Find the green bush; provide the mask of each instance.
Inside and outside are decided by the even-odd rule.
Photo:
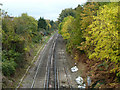
[[[15,69],[17,65],[14,61],[4,61],[6,62],[2,62],[2,73],[6,76],[14,75],[15,71]]]
[[[13,50],[7,50],[9,51],[3,50],[2,55],[2,60],[3,62],[8,61],[13,61],[18,64],[22,61],[22,55],[24,54],[17,52],[16,52]]]
[[[34,32],[33,35],[34,35],[32,39],[33,42],[35,43],[39,43],[40,41],[41,39],[42,41],[42,36],[39,32],[39,34]]]
[[[29,16],[25,13],[24,13],[19,17],[14,17],[14,18],[12,21],[8,15],[3,15],[4,17],[2,20],[3,24],[2,22],[2,51],[3,49],[2,54],[2,65],[3,63],[2,67],[3,75],[7,76],[14,75],[16,68],[23,68],[23,67],[25,64],[27,56],[27,53],[31,51],[30,50],[33,46],[35,43],[39,43],[42,38],[41,33],[37,31],[38,24],[37,26],[38,21],[33,18],[34,17]]]

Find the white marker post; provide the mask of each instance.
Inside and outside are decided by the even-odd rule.
[[[87,79],[88,89],[90,87],[91,81],[90,77],[88,75]]]

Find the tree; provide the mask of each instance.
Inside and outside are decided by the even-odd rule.
[[[31,32],[36,32],[37,30],[37,22],[33,17],[29,16],[25,13],[24,13],[20,16],[22,17],[15,17],[14,20],[14,27],[15,33],[20,34],[24,34],[26,32],[30,33]]]
[[[118,27],[119,20],[118,15],[118,7],[117,3],[110,3],[110,4],[102,6],[101,8],[100,6],[98,13],[97,11],[97,16],[94,16],[93,19],[93,23],[88,26],[89,30],[89,31],[87,30],[89,35],[86,36],[86,42],[85,42],[87,46],[86,51],[87,49],[88,54],[90,59],[96,59],[96,58],[101,60],[104,61],[111,63],[113,66],[112,70],[110,71],[116,73],[116,75],[120,77],[120,62],[119,64],[120,60],[119,49],[118,44],[119,44]]]
[[[38,32],[40,28],[46,29],[47,24],[45,20],[45,19],[40,17],[40,19],[38,21]]]
[[[50,22],[51,27],[52,25],[53,27],[54,22],[52,19]]]
[[[46,33],[47,35],[50,34],[51,28],[50,20],[46,20],[47,25],[46,28]]]
[[[67,18],[66,16],[61,24],[63,26],[60,26],[59,31],[62,35],[64,39],[67,39],[67,41],[70,37],[71,28],[71,24],[74,18],[72,16],[68,16]]]
[[[58,19],[59,23],[62,22],[65,17],[70,16],[75,17],[75,11],[71,8],[67,8],[69,9],[62,10],[61,14],[60,14]]]
[[[33,17],[29,16],[25,13],[24,13],[19,17],[14,17],[11,21],[11,18],[10,17],[5,15],[3,19],[2,19],[3,21],[2,26],[3,24],[2,31],[2,51],[3,49],[2,56],[2,63],[3,67],[2,65],[3,74],[7,76],[14,75],[15,71],[16,68],[20,68],[24,66],[23,62],[25,63],[26,54],[30,52],[31,47],[35,46],[34,45],[34,43],[36,43],[40,42],[41,38],[41,36],[39,32],[37,30],[37,22]]]
[[[96,74],[96,70],[98,73],[99,69],[101,73],[102,70],[102,72],[101,76],[104,75],[104,70],[107,70],[106,75],[110,76],[108,77],[103,78],[107,81],[108,78],[109,80],[111,75],[113,74],[115,79],[113,80],[118,83],[120,80],[119,81],[120,75],[120,55],[119,51],[120,49],[119,44],[120,46],[119,37],[120,39],[119,32],[120,21],[118,9],[119,8],[118,3],[105,3],[87,2],[85,5],[81,6],[80,5],[76,8],[74,9],[75,11],[75,18],[74,18],[70,16],[65,17],[59,25],[59,32],[62,36],[63,38],[67,40],[66,50],[74,55],[75,57],[74,59],[80,60],[79,56],[80,56],[81,53],[79,52],[83,51],[89,59],[88,60],[86,60],[86,62],[89,60],[90,64],[89,66],[94,65],[92,64],[96,63],[95,66],[97,65],[97,69],[93,70]]]

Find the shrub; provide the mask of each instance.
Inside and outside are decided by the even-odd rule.
[[[2,62],[2,73],[6,76],[14,75],[16,66],[17,64],[13,61],[4,61],[6,62]]]

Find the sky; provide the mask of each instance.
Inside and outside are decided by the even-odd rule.
[[[17,17],[21,15],[22,13],[26,13],[31,16],[35,18],[35,19],[39,19],[41,17],[45,17],[43,18],[48,19],[56,21],[59,16],[59,15],[61,12],[63,10],[67,8],[73,8],[73,9],[79,5],[80,3],[80,5],[86,2],[88,0],[0,0],[0,4],[1,3],[3,4],[2,9],[6,11],[7,11],[10,16],[17,16]]]

